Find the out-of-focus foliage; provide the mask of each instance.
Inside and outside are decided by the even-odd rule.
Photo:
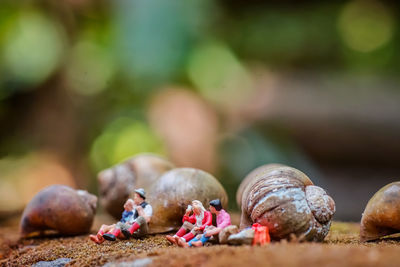
[[[115,73],[115,64],[109,50],[108,50],[92,40],[87,40],[83,39],[76,44],[72,48],[71,56],[66,73],[69,85],[72,90],[83,95],[91,95],[99,93],[105,89]]]
[[[2,54],[4,70],[12,79],[28,86],[26,87],[34,86],[41,83],[53,73],[59,65],[63,56],[63,51],[65,39],[64,30],[58,22],[37,9],[26,8],[28,9],[13,10],[14,13],[2,22],[5,26],[2,30]]]
[[[150,152],[158,154],[164,154],[163,144],[152,131],[146,123],[126,117],[120,117],[112,122],[103,130],[102,134],[95,139],[91,151],[91,160],[95,166],[95,170],[99,171],[124,160],[133,155],[143,152]]]
[[[379,2],[369,1],[355,1],[347,4],[343,9],[338,20],[338,29],[345,43],[352,49],[361,52],[370,52],[379,48],[387,44],[392,39],[394,31],[394,21],[390,10],[385,6]]]
[[[175,0],[169,1],[158,0],[144,1],[119,0],[113,2],[113,9],[112,16],[115,29],[118,53],[123,73],[129,76],[137,86],[137,90],[144,86],[145,89],[151,89],[156,86],[169,81],[175,78],[182,73],[182,69],[193,42],[205,35],[206,33],[204,28],[210,23],[213,17],[209,16],[213,11],[210,1],[206,0],[178,1]]]
[[[228,47],[220,43],[215,42],[211,42],[195,48],[189,58],[188,69],[188,74],[192,82],[199,90],[202,95],[211,101],[217,104],[221,104],[227,106],[236,105],[239,101],[243,100],[243,97],[251,93],[253,87],[251,79],[246,70]]]

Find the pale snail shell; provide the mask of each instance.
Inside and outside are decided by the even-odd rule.
[[[149,227],[151,233],[160,232],[166,232],[178,229],[182,224],[182,218],[188,205],[193,200],[197,200],[201,201],[206,209],[209,202],[214,199],[220,199],[223,207],[227,207],[228,198],[225,190],[215,177],[204,171],[192,168],[175,168],[163,174],[151,188],[148,193],[148,198],[145,200],[153,206],[153,215]]]
[[[265,165],[258,168],[258,171],[249,174],[250,178],[244,178],[245,185],[242,193],[238,192],[239,197],[241,193],[241,208],[242,212],[241,221],[241,229],[251,226],[254,223],[259,223],[268,227],[270,232],[271,239],[275,240],[286,239],[290,239],[294,234],[299,240],[312,241],[322,241],[329,232],[331,221],[335,211],[335,204],[333,200],[322,188],[313,185],[312,181],[303,173],[297,169],[286,166],[278,165]]]
[[[378,239],[385,236],[400,232],[400,182],[394,182],[385,186],[375,193],[373,197],[369,201],[365,209],[361,219],[360,236],[360,241],[370,241]]]
[[[83,190],[75,190],[70,187],[62,185],[52,185],[43,189],[35,195],[26,207],[21,218],[20,227],[21,236],[27,236],[36,232],[41,233],[46,230],[54,230],[60,234],[65,235],[76,235],[88,233],[92,226],[97,204],[97,197]]]
[[[149,154],[140,154],[127,160],[108,169],[101,171],[98,175],[100,202],[107,212],[117,219],[120,219],[125,201],[131,196],[131,198],[135,188],[143,188],[147,192],[152,184],[165,172],[173,168],[173,164],[160,156]]]

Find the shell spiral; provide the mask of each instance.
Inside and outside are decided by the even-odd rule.
[[[261,166],[244,179],[245,184],[242,188],[242,192],[238,192],[237,199],[242,199],[240,204],[242,211],[241,224],[241,228],[247,227],[254,223],[259,223],[268,227],[272,239],[276,240],[292,238],[293,233],[299,240],[314,241],[322,241],[329,232],[331,221],[335,211],[335,204],[332,198],[320,187],[313,185],[312,181],[303,173],[297,169],[286,166],[273,164]]]

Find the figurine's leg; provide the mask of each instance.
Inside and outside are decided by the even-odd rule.
[[[89,237],[91,241],[96,242],[94,243],[100,244],[104,242],[104,239],[102,238],[100,239],[96,236],[98,235],[90,235]]]
[[[194,227],[190,232],[183,236],[182,238],[187,242],[194,238],[198,233],[199,235],[199,232],[194,230]]]
[[[189,247],[191,247],[193,243],[197,242],[198,241],[200,240],[196,237],[194,238],[188,242]]]
[[[96,235],[97,238],[96,239],[98,240],[99,244],[104,242],[104,240],[103,235],[108,232],[112,230],[113,228],[114,230],[115,224],[109,225],[107,225],[103,224],[100,228],[100,229]],[[91,239],[97,243],[96,241],[91,238]]]
[[[179,237],[183,237],[186,233],[187,231],[191,231],[194,227],[194,225],[192,223],[185,221],[182,226],[175,235]]]
[[[134,233],[140,229],[140,234],[139,232],[137,236],[141,236],[147,234],[147,228],[146,229],[142,229],[142,228],[147,227],[147,223],[146,219],[144,217],[140,216],[139,216],[131,226],[127,229],[122,228],[122,232],[127,238],[131,237]],[[146,233],[143,232],[146,231]]]
[[[148,231],[148,225],[144,217],[139,217],[137,221],[136,222],[140,227],[136,230],[133,233],[133,237],[137,238],[141,238],[147,235]],[[140,218],[142,219],[139,219]]]
[[[172,243],[173,244],[178,244],[179,239],[185,235],[187,231],[193,229],[194,227],[194,225],[186,221],[185,221],[182,226],[174,236],[167,235],[166,237],[168,241]]]
[[[200,240],[203,246],[208,240],[210,240],[211,236],[207,237],[203,234]]]
[[[177,232],[175,235],[176,236],[181,237],[186,234],[186,230],[187,231],[184,227],[181,227]]]
[[[202,242],[200,240],[193,242],[192,243],[193,238],[189,243],[191,243],[191,246],[195,247],[199,247],[203,246]]]
[[[121,231],[120,228],[122,223],[120,222],[118,222],[109,232],[103,235],[103,237],[107,240],[111,241],[115,241],[117,236],[120,235]]]
[[[175,238],[175,236],[167,235],[166,238],[169,242],[173,244],[177,244]]]
[[[123,232],[128,230],[131,226],[132,225],[128,223],[124,223],[120,225],[120,230],[121,230],[118,236],[117,237],[117,238],[122,239],[126,239],[126,237],[123,233]]]
[[[101,236],[105,233],[106,233],[112,229],[112,226],[114,226],[114,224],[112,225],[107,225],[103,224],[100,228],[100,229],[97,234],[97,236]]]

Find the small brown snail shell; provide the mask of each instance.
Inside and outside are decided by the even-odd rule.
[[[124,204],[127,198],[132,195],[135,188],[144,188],[147,192],[151,185],[165,172],[173,168],[173,164],[160,156],[149,154],[140,154],[129,159],[108,169],[101,171],[98,175],[100,202],[107,212],[117,219],[120,219]]]
[[[153,209],[153,215],[149,226],[150,232],[155,233],[166,232],[178,229],[182,224],[182,218],[188,205],[193,200],[197,200],[201,201],[206,209],[209,201],[218,198],[221,200],[222,205],[226,207],[228,200],[227,194],[221,184],[210,174],[202,170],[191,168],[176,168],[162,175],[149,191],[146,201],[152,205]]]
[[[250,226],[254,223],[259,223],[268,227],[270,232],[271,239],[275,240],[286,239],[290,239],[293,234],[300,240],[313,241],[322,241],[328,233],[333,215],[335,211],[335,205],[333,199],[321,188],[313,185],[312,181],[303,173],[297,169],[286,166],[276,165],[264,165],[255,172],[250,173],[251,179],[246,177],[244,181],[248,184],[244,186],[241,205],[242,213],[240,226],[242,229]]]
[[[75,190],[70,187],[62,185],[52,185],[43,189],[35,195],[26,207],[21,218],[20,227],[21,236],[27,236],[36,232],[42,232],[46,230],[54,230],[63,235],[76,235],[88,233],[91,228],[95,213],[97,204],[97,197],[83,190]]]
[[[360,241],[370,241],[378,239],[385,236],[400,232],[400,182],[394,182],[385,186],[375,193],[373,197],[369,201],[365,209],[361,219],[360,236]]]

